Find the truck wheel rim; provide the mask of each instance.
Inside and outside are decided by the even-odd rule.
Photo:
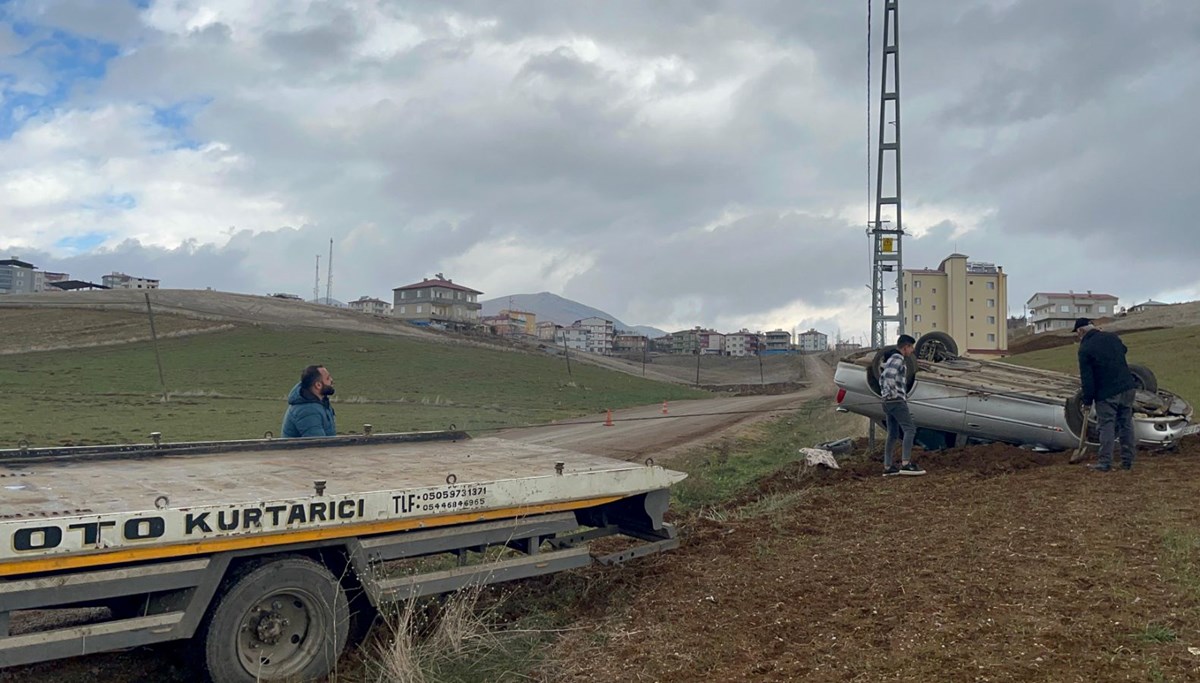
[[[317,656],[326,644],[323,635],[333,633],[328,610],[321,608],[321,602],[316,596],[302,589],[290,588],[274,592],[255,602],[242,616],[237,637],[237,651],[239,659],[248,672],[260,679],[284,678],[298,674]]]

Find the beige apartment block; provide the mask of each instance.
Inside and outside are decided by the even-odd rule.
[[[967,256],[955,253],[943,260],[937,269],[905,269],[902,274],[904,300],[905,328],[914,338],[931,331],[947,332],[957,343],[960,354],[990,355],[1007,353],[1007,277],[1001,268],[992,263],[969,261]]]

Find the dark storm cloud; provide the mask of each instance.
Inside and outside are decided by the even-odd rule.
[[[201,273],[254,290],[306,290],[313,256],[332,235],[339,241],[335,290],[382,296],[379,284],[413,280],[452,262],[472,268],[455,279],[535,291],[552,288],[636,323],[674,322],[685,314],[701,325],[783,310],[854,306],[869,277],[866,243],[868,133],[877,136],[877,121],[866,113],[866,22],[862,3],[708,1],[499,3],[462,0],[431,4],[258,3],[211,16],[186,30],[143,26],[127,17],[101,30],[108,37],[136,30],[135,48],[110,62],[107,82],[80,101],[94,107],[106,98],[163,104],[204,100],[188,134],[226,146],[239,163],[222,173],[230,192],[254,202],[279,203],[306,228],[242,224],[225,247],[196,243],[176,250],[129,246],[76,258],[125,258],[150,266],[194,260],[205,265],[188,286],[203,286]],[[1195,109],[1200,103],[1200,3],[1178,1],[947,1],[903,4],[901,21],[904,177],[907,266],[934,266],[955,249],[1006,267],[1013,303],[1040,289],[1110,290],[1126,301],[1197,286],[1191,200],[1196,177],[1191,158]],[[878,100],[882,4],[876,2],[870,94]],[[506,249],[545,258],[516,266],[486,256]],[[823,325],[845,317],[817,313]],[[865,322],[865,310],[845,313]]]

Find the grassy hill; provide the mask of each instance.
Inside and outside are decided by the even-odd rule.
[[[168,403],[160,403],[158,375],[152,345],[145,341],[115,346],[7,355],[0,364],[0,413],[5,416],[0,446],[15,446],[22,438],[34,446],[145,441],[151,431],[161,431],[167,440],[256,438],[268,431],[278,434],[286,395],[307,363],[324,363],[335,378],[339,432],[357,432],[368,422],[379,432],[445,428],[451,424],[467,430],[540,423],[622,407],[706,396],[704,392],[642,379],[588,365],[572,363],[572,377],[561,359],[528,353],[361,332],[307,329],[294,331],[241,327],[231,330],[160,341],[166,382],[172,397]]]
[[[1178,394],[1200,409],[1200,325],[1122,334],[1122,338],[1129,350],[1128,361],[1148,366],[1155,374],[1161,387]],[[1077,345],[1072,345],[1036,351],[1012,356],[1004,360],[1011,363],[1078,374]]]

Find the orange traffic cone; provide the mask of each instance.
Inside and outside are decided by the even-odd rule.
[[[668,404],[667,399],[663,401],[662,409],[661,413],[664,415],[668,415]]]
[[[603,426],[614,426],[612,418],[612,413],[611,408],[607,410],[606,420]]]

